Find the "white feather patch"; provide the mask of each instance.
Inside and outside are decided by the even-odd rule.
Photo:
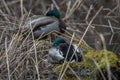
[[[54,60],[59,61],[64,59],[64,58],[61,51],[60,50],[55,48],[51,48],[50,50],[49,48],[49,56]]]
[[[77,52],[81,52],[80,51],[77,45],[76,44],[72,44],[74,48]]]

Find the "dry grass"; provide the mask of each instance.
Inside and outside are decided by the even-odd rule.
[[[52,66],[47,60],[47,52],[52,42],[51,37],[49,37],[45,40],[38,40],[30,39],[29,36],[23,39],[22,35],[20,33],[21,27],[24,25],[28,18],[34,15],[44,15],[51,7],[51,6],[55,5],[58,10],[60,10],[61,14],[62,14],[62,18],[66,23],[68,27],[65,35],[67,35],[71,36],[71,42],[72,40],[72,35],[74,34],[76,38],[80,39],[78,44],[80,45],[83,40],[85,40],[87,44],[93,47],[94,49],[99,50],[104,48],[105,49],[106,48],[114,52],[120,57],[120,27],[120,1],[118,0],[109,0],[109,2],[102,1],[102,0],[94,2],[90,0],[55,0],[57,1],[51,0],[21,0],[1,0],[0,3],[0,80],[37,80],[35,79],[42,80],[49,80],[49,79],[53,80],[51,76],[55,76],[52,71],[51,66]],[[101,32],[105,39],[104,42],[100,36],[100,34]],[[59,74],[59,79],[61,80],[62,76],[63,77],[64,73]],[[78,80],[82,80],[75,74],[73,70],[72,72],[77,76]],[[101,48],[101,43],[105,46]],[[108,79],[111,80],[110,73]],[[109,63],[108,65],[108,73],[109,71]],[[64,37],[66,36],[61,36]]]

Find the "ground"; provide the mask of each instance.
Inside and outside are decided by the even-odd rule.
[[[67,29],[65,33],[61,35],[56,35],[56,37],[60,36],[65,38],[69,43],[74,32],[75,36],[74,40],[75,39],[77,39],[77,42],[75,41],[78,45],[78,42],[84,40],[88,46],[89,45],[92,49],[92,50],[85,47],[81,44],[80,48],[81,47],[85,49],[85,51],[83,51],[86,55],[88,52],[90,55],[94,55],[89,53],[93,53],[99,52],[104,49],[109,51],[114,54],[117,58],[117,65],[115,65],[116,69],[114,68],[110,69],[113,70],[119,69],[118,72],[111,72],[115,75],[111,75],[110,74],[109,79],[114,76],[113,80],[119,79],[119,75],[117,75],[120,71],[119,67],[120,57],[120,32],[119,34],[120,28],[120,1],[118,0],[1,0],[0,3],[0,79],[3,80],[37,80],[35,79],[42,80],[57,80],[57,78],[61,78],[61,75],[58,76],[54,71],[53,67],[54,65],[49,62],[47,58],[48,56],[48,51],[50,47],[53,40],[49,34],[47,39],[39,40],[35,40],[29,37],[27,37],[23,38],[21,31],[22,26],[26,23],[27,23],[27,19],[35,15],[45,15],[47,11],[51,9],[53,5],[54,6],[59,10],[61,14],[61,18],[63,19],[67,26]],[[101,77],[101,71],[99,74],[99,72],[95,74],[99,77],[97,78]],[[107,72],[103,72],[102,79],[106,77],[105,73]],[[80,75],[77,75],[77,79],[80,80]],[[76,65],[81,66],[82,63]],[[110,71],[107,66],[108,73]],[[96,77],[92,77],[92,79],[96,79]],[[112,58],[116,60],[116,57]],[[75,75],[74,71],[72,72]],[[82,72],[81,68],[80,69]]]

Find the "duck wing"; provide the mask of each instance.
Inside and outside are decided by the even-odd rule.
[[[58,63],[63,60],[64,60],[64,56],[63,58],[62,53],[59,49],[55,48],[51,48],[51,50],[50,48],[48,52],[49,56],[49,61],[53,63]]]
[[[59,45],[59,49],[63,54],[64,59],[66,57],[67,57],[67,61],[71,61],[70,60],[74,52],[74,48],[71,44],[71,47],[68,43],[63,43]],[[70,46],[70,48],[68,47]]]
[[[35,38],[37,38],[42,35],[47,34],[52,31],[55,30],[60,32],[59,24],[60,24],[59,20],[57,18],[46,16],[40,16],[37,18],[33,18],[29,19],[27,23],[22,27],[24,31],[22,32],[25,33],[26,36],[29,32],[31,32],[32,29],[33,33],[33,34]]]
[[[46,35],[50,32],[54,30],[59,31],[60,33],[59,22],[57,21],[55,21],[51,23],[43,26],[42,27],[38,27],[38,28],[33,30],[33,33],[35,37],[37,37],[41,35],[42,33],[42,35]]]
[[[79,49],[77,47],[76,45],[72,44],[72,45],[69,45],[68,43],[64,43],[59,46],[60,51],[63,53],[63,56],[64,58],[67,57],[67,61],[69,61],[72,60],[73,61],[74,60],[74,61],[81,61],[81,53]],[[74,51],[76,52],[74,53]],[[71,59],[71,57],[73,58]],[[70,48],[69,47],[70,46]],[[75,50],[76,50],[76,51]],[[72,56],[73,56],[73,57]]]
[[[55,21],[59,21],[57,19],[53,17],[44,16],[40,16],[33,18],[31,17],[24,26],[21,27],[27,29],[33,28],[31,29],[36,29],[38,27],[42,27],[42,26],[50,24],[54,22]]]

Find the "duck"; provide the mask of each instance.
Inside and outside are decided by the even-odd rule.
[[[30,32],[32,30],[34,38],[39,38],[40,36],[44,36],[48,34],[53,31],[57,31],[61,33],[64,33],[66,29],[66,26],[64,22],[61,18],[60,12],[58,10],[55,9],[51,10],[46,13],[46,15],[41,15],[33,18],[33,20],[31,17],[29,21],[28,19],[28,22],[23,26],[25,34],[26,35],[27,34],[28,36],[28,32]]]
[[[73,44],[70,45],[66,40],[60,37],[60,38],[55,39],[51,46],[51,47],[48,52],[49,58],[48,56],[48,61],[52,63],[62,63],[65,61],[63,60],[70,61],[78,62],[82,61],[82,54],[81,56],[82,50],[78,49],[77,45]]]

